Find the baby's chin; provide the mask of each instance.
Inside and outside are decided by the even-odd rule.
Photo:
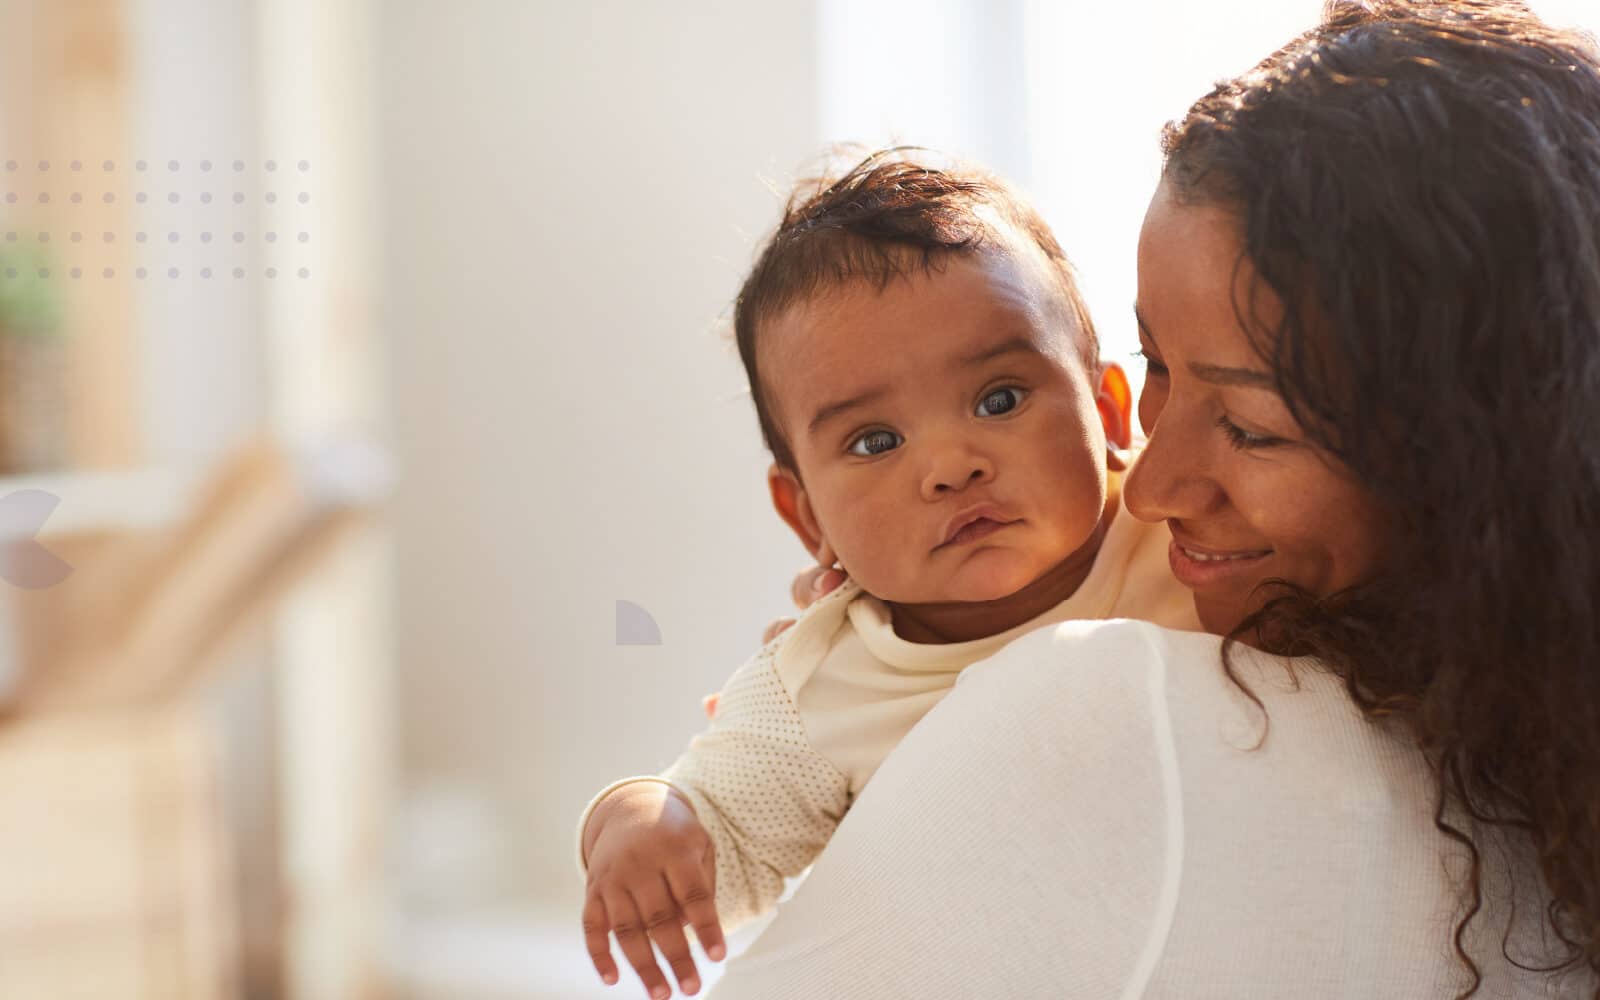
[[[1037,565],[1036,561],[1005,550],[992,550],[978,553],[957,566],[938,575],[930,571],[922,573],[912,585],[903,588],[902,596],[877,594],[880,598],[902,604],[953,603],[984,603],[1001,600],[1016,594],[1038,578],[1049,567]]]

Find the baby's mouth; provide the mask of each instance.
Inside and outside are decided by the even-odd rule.
[[[962,527],[938,547],[943,548],[969,543],[978,540],[1016,523],[1015,521],[1001,521],[986,517],[980,517]]]

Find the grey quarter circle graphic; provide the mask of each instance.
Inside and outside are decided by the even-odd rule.
[[[0,579],[20,588],[32,590],[46,589],[62,582],[74,572],[73,567],[39,543],[36,537],[46,521],[61,501],[60,497],[41,489],[16,490],[0,498]]]
[[[662,640],[659,627],[651,615],[642,607],[632,602],[619,599],[615,601],[615,645],[660,645]]]

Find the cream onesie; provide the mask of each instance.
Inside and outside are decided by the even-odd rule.
[[[579,838],[596,803],[621,785],[645,779],[667,783],[688,800],[714,843],[716,863],[716,906],[725,931],[770,910],[783,892],[785,878],[799,875],[818,856],[851,804],[891,750],[950,690],[963,670],[1033,630],[1075,619],[1137,618],[1174,629],[1200,631],[1190,593],[1173,579],[1168,562],[1169,533],[1164,525],[1139,522],[1121,505],[1087,577],[1072,596],[1034,619],[992,636],[954,644],[924,644],[905,641],[893,631],[890,608],[851,581],[813,603],[792,627],[769,642],[731,677],[720,693],[713,721],[663,774],[614,781],[592,799],[579,822]]]

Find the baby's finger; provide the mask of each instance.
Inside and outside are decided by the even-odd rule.
[[[582,923],[586,947],[596,970],[606,985],[614,985],[618,980],[618,972],[610,950],[610,920],[603,902],[598,894],[592,893],[587,900],[582,913]]]
[[[823,570],[821,566],[812,566],[803,570],[796,575],[791,586],[791,597],[795,606],[803,610],[816,599],[815,585]]]
[[[611,890],[604,895],[604,903],[611,920],[614,935],[624,956],[638,975],[648,995],[654,1000],[668,1000],[671,990],[657,965],[645,924],[632,896],[625,891]]]
[[[791,595],[797,607],[803,610],[820,598],[843,584],[847,578],[845,573],[838,569],[829,567],[813,566],[797,575],[792,585]]]
[[[637,885],[631,888],[633,899],[643,917],[648,934],[670,966],[681,989],[688,996],[698,992],[700,985],[697,969],[682,927],[680,911],[670,892],[666,881],[663,877],[653,885]]]
[[[762,635],[762,645],[768,643],[796,623],[796,618],[778,618],[768,625]]]
[[[713,693],[705,696],[702,700],[702,705],[704,713],[708,720],[714,719],[717,705],[719,701],[719,693]]]
[[[725,957],[726,949],[715,904],[714,873],[707,880],[707,866],[689,864],[667,868],[666,875],[668,885],[688,923],[693,929],[708,957],[719,962]]]

